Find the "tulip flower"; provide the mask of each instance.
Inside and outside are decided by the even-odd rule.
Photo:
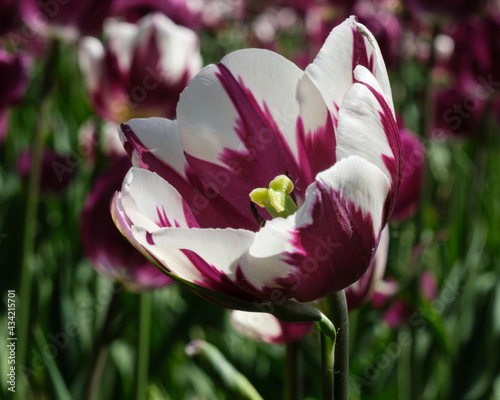
[[[311,329],[314,323],[310,322],[284,322],[279,320],[271,314],[242,311],[238,310],[231,311],[231,323],[235,329],[244,335],[252,339],[268,343],[279,344],[288,343],[299,339],[306,335]]]
[[[83,246],[86,254],[93,264],[98,273],[112,278],[123,283],[130,291],[137,291],[159,288],[171,283],[170,279],[162,273],[139,252],[117,231],[109,214],[109,204],[114,192],[119,186],[130,166],[130,161],[126,155],[116,160],[112,164],[95,182],[87,198],[81,214],[81,233]]]
[[[315,60],[303,71],[286,59],[270,51],[253,49],[237,51],[223,58],[220,64],[207,66],[194,78],[179,99],[176,121],[158,118],[132,120],[121,126],[121,136],[134,164],[111,204],[115,224],[130,241],[169,275],[214,302],[229,307],[256,311],[262,303],[289,304],[288,300],[310,302],[346,288],[361,277],[373,258],[382,231],[393,209],[402,171],[402,151],[386,69],[377,44],[370,32],[352,17],[333,30]]]
[[[204,27],[209,28],[214,28],[227,19],[242,19],[244,15],[244,11],[245,2],[242,0],[233,0],[229,1],[221,0],[208,0],[200,1],[178,0],[115,0],[113,4],[113,15],[122,15],[130,22],[135,22],[149,13],[156,12],[161,12],[177,24],[187,27],[194,30],[198,30]]]
[[[29,79],[28,74],[28,69],[29,59],[25,55],[19,54],[15,55],[7,52],[0,48],[0,75],[2,78],[2,84],[0,88],[0,143],[3,141],[7,132],[7,108],[19,101],[24,94],[27,88]]]
[[[40,188],[45,193],[57,194],[65,190],[72,181],[75,175],[75,166],[71,156],[56,153],[48,148],[45,148],[42,153],[40,173]],[[16,168],[19,175],[24,181],[28,182],[32,164],[32,152],[29,150],[25,150],[18,155]]]
[[[97,38],[89,37],[82,39],[79,54],[79,60],[95,112],[104,119],[116,122],[123,122],[133,117],[158,116],[173,118],[180,93],[192,78],[200,69],[202,64],[197,36],[193,31],[175,24],[162,14],[156,13],[144,17],[137,25],[113,20],[109,21],[104,28],[107,38],[106,48]]]
[[[74,1],[62,0],[54,1],[20,0],[20,6],[21,12],[24,20],[33,31],[40,34],[45,37],[57,36],[64,40],[75,40],[84,35],[94,34],[98,34],[102,27],[103,21],[110,15],[112,0],[84,0]]]

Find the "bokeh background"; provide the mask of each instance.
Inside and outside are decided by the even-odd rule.
[[[210,303],[159,275],[115,230],[108,212],[109,197],[118,189],[130,163],[118,139],[117,125],[133,117],[163,116],[173,118],[179,93],[202,66],[219,61],[225,54],[241,48],[256,47],[277,51],[303,68],[311,62],[332,28],[352,14],[377,37],[388,69],[401,132],[410,137],[405,148],[404,186],[400,192],[402,207],[390,222],[388,255],[383,278],[373,283],[375,291],[350,313],[350,391],[352,399],[500,399],[500,6],[497,1],[393,0],[296,0],[292,1],[194,0],[22,1],[0,0],[0,251],[2,307],[0,312],[0,397],[11,398],[7,378],[8,290],[15,290],[16,372],[16,396],[20,399],[229,399],[248,398],[235,391],[221,369],[221,357],[243,375],[265,399],[280,399],[283,393],[285,346],[252,340],[233,327],[229,311]],[[320,399],[319,334],[314,328],[297,344],[303,360],[303,394],[305,399]],[[192,340],[203,340],[215,346],[216,358],[193,350]]]

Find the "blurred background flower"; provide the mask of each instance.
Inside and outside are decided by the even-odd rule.
[[[97,38],[87,37],[81,41],[79,53],[79,61],[95,112],[102,118],[119,123],[136,117],[161,116],[171,118],[175,117],[175,110],[180,93],[187,85],[190,79],[200,70],[202,62],[199,50],[199,42],[195,33],[187,28],[176,25],[161,13],[154,13],[146,16],[135,24],[112,20],[108,20],[105,27],[106,42],[105,47]]]

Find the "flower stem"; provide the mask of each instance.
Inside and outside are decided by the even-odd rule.
[[[348,400],[349,364],[349,324],[347,304],[344,290],[341,291],[336,293],[328,297],[331,307],[332,319],[333,323],[336,328],[336,338],[334,360],[334,398],[337,400]]]
[[[349,362],[349,325],[347,304],[344,290],[329,296],[321,301],[327,315],[333,324],[333,334],[328,334],[327,330],[320,327],[322,334],[321,339],[322,361],[322,399],[348,400]]]
[[[321,359],[322,381],[322,400],[334,400],[334,358],[335,340],[335,336],[333,339],[321,331]]]
[[[148,380],[149,360],[150,329],[151,321],[151,304],[152,302],[151,293],[141,293],[140,298],[139,339],[137,359],[138,359],[137,370],[137,399],[140,400],[147,397]]]
[[[18,345],[17,358],[20,374],[20,380],[25,380],[17,387],[15,399],[26,399],[26,390],[29,386],[28,379],[24,376],[23,369],[26,365],[26,358],[30,336],[29,331],[33,273],[35,269],[34,265],[36,258],[35,249],[36,245],[37,221],[38,209],[40,194],[40,175],[44,138],[45,120],[49,107],[48,96],[52,87],[55,66],[58,55],[57,43],[52,43],[49,55],[44,68],[44,76],[39,95],[40,109],[38,122],[34,131],[31,164],[29,177],[23,239],[19,296],[22,309],[17,328]]]
[[[284,398],[287,400],[301,400],[303,396],[302,355],[299,341],[294,341],[286,344],[286,365],[285,388],[285,394]]]

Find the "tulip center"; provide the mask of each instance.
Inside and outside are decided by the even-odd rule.
[[[285,175],[279,175],[271,181],[268,188],[258,188],[251,191],[250,197],[253,202],[259,206],[266,209],[272,217],[280,217],[285,218],[294,213],[298,208],[291,195],[294,188],[293,183],[289,177]]]

